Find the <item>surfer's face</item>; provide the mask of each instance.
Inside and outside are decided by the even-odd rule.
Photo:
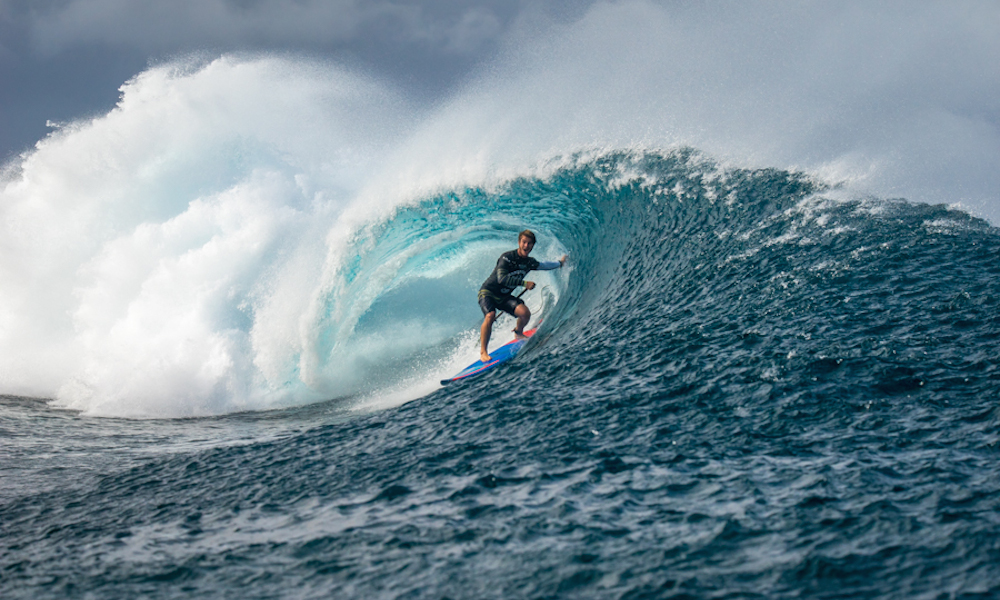
[[[519,244],[518,253],[522,256],[528,256],[532,250],[534,245],[535,245],[535,241],[530,238],[526,236],[519,237]]]

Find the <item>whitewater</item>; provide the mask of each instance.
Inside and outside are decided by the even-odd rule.
[[[1000,595],[1000,470],[1000,359],[1000,170],[998,9],[973,2],[968,14],[938,5],[712,9],[633,2],[595,5],[578,21],[511,41],[505,52],[448,98],[424,102],[372,74],[311,57],[268,54],[176,57],[135,75],[111,111],[62,124],[4,168],[0,185],[0,524],[0,591],[5,598],[112,597],[658,598],[663,597],[985,598]],[[481,377],[444,388],[438,382],[477,358],[478,287],[524,227],[536,231],[540,261],[569,254],[568,268],[531,274],[539,286],[524,297],[541,326],[518,359]],[[493,346],[509,341],[512,321],[500,319]]]

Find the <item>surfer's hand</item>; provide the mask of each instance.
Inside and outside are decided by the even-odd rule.
[[[523,281],[523,285],[527,290],[531,290],[535,287],[535,283],[531,281],[525,281],[524,283]]]

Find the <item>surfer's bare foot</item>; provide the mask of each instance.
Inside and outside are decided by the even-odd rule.
[[[481,361],[484,363],[488,362],[492,359],[491,358],[489,354],[485,352],[481,352]]]
[[[527,339],[528,335],[527,337],[523,332],[519,332],[515,330],[514,331],[514,332],[516,339]]]

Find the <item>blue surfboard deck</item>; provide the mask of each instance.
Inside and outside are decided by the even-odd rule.
[[[515,339],[489,353],[491,360],[485,363],[479,360],[464,369],[452,378],[440,380],[442,385],[478,375],[514,358],[528,341],[527,339]],[[524,331],[524,334],[529,338],[534,334],[535,329]]]

